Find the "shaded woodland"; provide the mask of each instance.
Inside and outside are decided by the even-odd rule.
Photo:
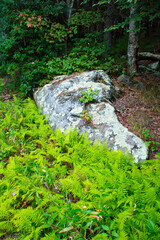
[[[68,0],[64,1],[56,0],[0,0],[0,7],[0,151],[0,239],[35,240],[109,240],[138,240],[145,239],[156,240],[160,238],[160,110],[160,0]],[[75,74],[96,69],[102,69],[109,75],[113,82],[120,90],[120,97],[113,100],[112,105],[116,108],[119,121],[132,132],[144,140],[149,150],[149,159],[142,163],[135,164],[133,159],[129,154],[108,149],[107,144],[91,143],[86,134],[79,135],[77,131],[66,132],[62,134],[60,129],[53,131],[32,100],[34,91],[52,80],[55,76]]]

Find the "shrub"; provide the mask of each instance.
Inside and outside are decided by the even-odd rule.
[[[52,131],[43,116],[37,110],[34,102],[29,99],[23,101],[16,99],[11,102],[0,102],[0,197],[0,235],[9,239],[16,237],[16,239],[41,239],[45,240],[54,239],[124,239],[160,239],[160,197],[159,190],[160,182],[159,178],[160,172],[160,159],[145,162],[138,165],[134,164],[132,158],[127,154],[122,153],[121,151],[115,152],[107,148],[107,144],[101,145],[98,141],[92,145],[85,134],[79,136],[77,132],[67,130],[63,135],[60,130]]]
[[[105,48],[106,42],[103,42],[102,38],[102,34],[97,32],[93,32],[92,34],[85,34],[85,38],[77,38],[73,39],[73,45],[70,49],[68,56],[64,55],[60,57],[55,57],[48,61],[47,65],[48,67],[48,74],[52,76],[64,74],[70,74],[74,72],[79,72],[89,70],[98,69],[102,69],[106,71],[107,72],[113,72],[117,71],[122,67],[121,64],[115,62],[114,58],[109,56],[105,56]]]
[[[22,93],[22,97],[31,96],[34,89],[40,85],[52,79],[55,75],[68,74],[75,72],[97,69],[103,69],[108,72],[118,70],[119,66],[115,63],[113,58],[104,56],[106,42],[103,42],[103,37],[102,33],[96,32],[85,34],[85,38],[73,38],[78,30],[77,25],[79,20],[75,17],[71,22],[71,26],[68,30],[64,23],[59,22],[58,17],[51,21],[49,17],[50,16],[40,15],[34,10],[29,9],[15,10],[10,9],[6,12],[11,23],[9,27],[8,32],[1,40],[0,49],[0,73],[3,77],[7,75],[10,80],[10,87],[15,90],[15,89]],[[64,50],[67,50],[66,41],[68,37],[68,56]],[[88,21],[92,12],[88,12]],[[81,15],[85,15],[83,11]]]
[[[67,34],[65,28],[62,24],[54,22],[49,24],[49,20],[45,17],[43,17],[30,10],[17,11],[13,10],[11,14],[12,25],[10,25],[10,34],[6,35],[1,44],[0,49],[0,73],[4,75],[8,75],[13,81],[12,88],[20,90],[23,94],[25,96],[32,93],[32,89],[39,85],[40,80],[48,79],[48,70],[46,65],[47,61],[62,52],[62,45],[56,50],[56,44],[63,41]]]

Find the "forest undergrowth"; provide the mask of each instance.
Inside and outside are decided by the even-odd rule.
[[[136,63],[139,59],[137,53],[146,51],[159,55],[160,51],[159,39],[160,27],[159,1],[131,1],[91,1],[87,0],[79,1],[24,0],[20,1],[12,0],[0,1],[0,130],[0,239],[35,240],[112,240],[116,239],[125,240],[155,240],[160,239],[160,134],[160,120],[159,116],[160,108],[160,92],[159,78],[148,72],[137,75]],[[86,134],[79,135],[76,130],[69,129],[63,135],[60,130],[53,131],[31,98],[35,90],[49,82],[56,76],[94,70],[103,69],[112,79],[115,85],[121,89],[121,96],[112,103],[118,110],[117,116],[120,122],[132,132],[144,140],[149,148],[149,159],[142,163],[135,164],[133,158],[127,153],[113,151],[107,147],[107,141],[102,146],[99,142],[91,143]],[[139,82],[144,86],[143,89],[136,89],[123,83],[117,82],[117,76],[128,73],[131,81]],[[148,59],[159,66],[152,73],[160,74],[159,56],[158,59]],[[136,49],[135,54],[130,54],[132,49]],[[132,35],[136,41],[130,41]],[[84,119],[90,116],[84,113]],[[131,65],[131,57],[135,64]]]
[[[120,150],[116,152],[107,148],[107,142],[103,146],[98,142],[91,145],[89,140],[85,133],[79,136],[75,130],[67,130],[63,135],[60,130],[53,131],[47,123],[45,119],[36,108],[35,104],[32,99],[23,100],[19,100],[15,98],[11,101],[0,101],[0,108],[0,223],[0,239],[34,240],[39,239],[46,240],[57,239],[90,239],[94,240],[111,239],[159,239],[160,235],[160,199],[159,188],[160,184],[159,180],[160,170],[160,157],[158,153],[156,159],[137,164],[133,163],[133,159],[129,154],[125,154]]]

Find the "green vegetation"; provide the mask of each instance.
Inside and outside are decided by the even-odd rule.
[[[35,240],[57,240],[61,239],[90,240],[112,240],[116,239],[125,240],[149,239],[154,240],[160,239],[160,154],[156,154],[156,159],[136,165],[130,155],[119,150],[115,152],[107,148],[107,144],[91,143],[85,134],[78,135],[77,131],[68,129],[63,135],[60,130],[53,131],[30,98],[24,100],[12,97],[16,95],[22,98],[32,97],[34,90],[48,82],[58,75],[97,69],[102,69],[109,73],[127,74],[127,50],[130,19],[135,20],[137,28],[134,32],[138,31],[141,38],[140,48],[147,51],[151,49],[155,54],[159,47],[159,34],[154,35],[159,25],[159,1],[132,0],[102,1],[85,0],[81,1],[23,0],[0,0],[0,92],[3,96],[0,102],[0,239]],[[159,145],[154,139],[147,127],[140,131],[152,151],[157,151]],[[146,98],[154,102],[154,114],[158,112],[159,101],[155,99],[158,94],[158,88],[155,87],[145,91]],[[82,93],[80,100],[86,105],[94,100],[94,95],[98,95],[98,90],[90,89]],[[91,122],[92,114],[85,109],[82,114],[82,119],[86,124]],[[133,7],[137,9],[137,13],[130,17],[130,11]],[[153,38],[148,38],[149,33],[153,33]],[[134,125],[141,123],[137,119]],[[114,27],[111,22],[116,24]],[[122,110],[128,109],[128,106]]]
[[[80,98],[80,102],[84,102],[86,104],[93,101],[94,99],[94,95],[97,95],[98,94],[98,90],[96,89],[93,91],[91,88],[83,92],[82,93],[82,97]]]
[[[144,129],[143,127],[142,134],[143,134],[146,141],[147,142],[145,142],[147,147],[150,147],[151,151],[159,150],[158,149],[158,145],[160,145],[160,143],[157,142],[153,140],[154,137],[155,136],[150,134],[150,130],[148,129]]]
[[[92,114],[86,110],[83,110],[82,116],[82,120],[83,119],[88,122],[90,122],[92,117]]]
[[[97,95],[98,94],[98,90],[96,89],[93,91],[91,88],[83,92],[82,93],[82,97],[80,98],[80,102],[84,102],[85,106],[85,108],[87,104],[91,102],[93,102],[94,98],[94,95]],[[87,112],[89,111],[85,109],[84,111],[83,109],[82,118],[83,120],[88,122],[88,124],[91,120],[92,116],[90,112]]]
[[[0,96],[2,94],[4,86],[3,79],[4,78],[0,78]]]
[[[126,68],[127,62],[126,56],[121,60],[122,55],[126,55],[128,42],[128,27],[130,16],[129,12],[131,7],[136,7],[139,11],[132,17],[136,20],[137,27],[136,31],[139,31],[144,39],[144,34],[143,29],[147,33],[159,21],[159,1],[150,0],[151,4],[146,4],[146,1],[124,1],[120,0],[111,2],[110,0],[102,1],[97,1],[87,0],[81,2],[72,0],[68,1],[35,0],[34,5],[32,0],[25,1],[25,0],[18,1],[14,0],[1,0],[0,5],[1,10],[0,17],[0,75],[9,78],[10,82],[9,86],[12,90],[16,90],[21,93],[22,97],[31,96],[35,88],[51,80],[55,75],[66,74],[83,71],[97,69],[103,69],[107,72],[117,73],[121,73],[122,69]],[[114,27],[108,20],[117,23]],[[112,13],[108,18],[107,12]],[[110,37],[106,37],[109,31]],[[144,48],[144,42],[140,44]]]
[[[98,141],[92,145],[85,134],[78,136],[76,131],[67,131],[63,134],[58,130],[52,131],[43,116],[37,110],[33,101],[29,99],[22,101],[15,98],[13,101],[0,102],[0,181],[0,236],[9,239],[17,239],[34,240],[42,239],[46,240],[53,239],[90,239],[94,240],[99,239],[160,239],[160,199],[159,190],[160,182],[159,178],[160,172],[160,158],[137,165],[132,162],[133,159],[127,154],[125,155],[120,151],[117,152],[108,150],[106,142],[103,146]]]

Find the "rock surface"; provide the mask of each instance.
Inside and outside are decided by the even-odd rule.
[[[159,67],[159,61],[155,62],[151,64],[150,64],[147,66],[153,70],[157,71]]]
[[[147,59],[145,58],[148,58],[158,60],[160,60],[160,55],[151,53],[149,52],[139,52],[138,55],[139,57]]]
[[[129,86],[134,87],[132,88],[143,89],[145,88],[145,84],[141,82],[133,81],[131,77],[131,80],[130,77],[126,75],[123,74],[121,75],[117,78],[117,81],[121,82],[128,85]]]
[[[117,78],[117,81],[122,82],[129,85],[130,83],[130,77],[126,75],[123,74],[121,75]]]
[[[143,141],[132,133],[127,130],[127,128],[123,127],[117,118],[114,107],[110,104],[110,100],[116,96],[118,91],[113,85],[113,84],[109,77],[101,70],[96,71],[86,72],[78,75],[62,76],[55,78],[51,83],[46,85],[42,88],[37,90],[34,94],[35,101],[38,107],[41,107],[41,112],[48,118],[48,122],[53,129],[60,128],[63,133],[68,127],[77,128],[81,134],[81,132],[86,132],[89,138],[93,141],[99,139],[102,143],[107,139],[108,146],[112,149],[121,149],[124,151],[128,150],[134,158],[136,162],[141,162],[146,160],[147,156],[147,149]],[[98,90],[98,94],[93,96],[93,102],[86,104],[80,101],[83,92],[87,90],[87,89]],[[92,115],[91,120],[87,120],[82,116],[85,109]]]

